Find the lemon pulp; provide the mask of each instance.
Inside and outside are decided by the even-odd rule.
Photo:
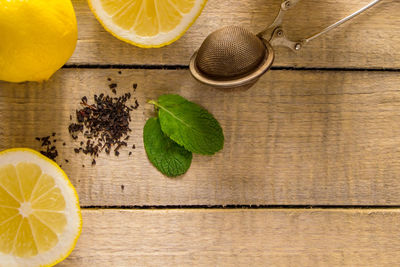
[[[121,7],[119,2],[123,2],[124,1],[101,0],[104,9],[108,14],[112,16],[112,20],[122,28],[127,30],[132,29],[138,34],[144,36],[153,36],[161,32],[167,32],[172,30],[179,24],[182,19],[182,14],[188,13],[193,8],[195,1],[193,0],[172,0],[171,2],[163,0],[148,1],[148,0],[127,1],[126,5]]]
[[[59,187],[57,187],[53,177],[42,172],[41,168],[37,164],[25,162],[21,162],[15,165],[11,164],[7,164],[0,167],[0,252],[20,257],[31,257],[49,250],[55,246],[58,242],[58,236],[63,232],[67,222],[65,213],[66,203]]]

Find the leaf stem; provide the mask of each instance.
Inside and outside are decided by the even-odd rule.
[[[158,103],[159,102],[154,101],[156,100],[151,100],[151,99],[146,102],[149,104],[150,104],[154,105],[154,109],[157,113],[160,107]]]
[[[154,100],[148,100],[147,102],[148,104],[152,104],[158,107],[159,107],[158,103]]]

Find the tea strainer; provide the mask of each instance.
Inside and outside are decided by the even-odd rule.
[[[363,12],[383,0],[375,0],[352,14],[329,26],[317,33],[307,38],[297,41],[293,41],[287,38],[282,27],[283,18],[286,12],[297,4],[301,0],[283,0],[278,14],[273,23],[263,31],[256,35],[252,33],[244,28],[237,26],[229,26],[218,30],[210,34],[204,41],[198,51],[195,52],[191,58],[189,66],[192,76],[201,82],[219,88],[233,88],[248,85],[256,82],[271,66],[274,60],[274,52],[273,47],[280,46],[287,47],[294,51],[299,51],[306,43],[335,28]]]

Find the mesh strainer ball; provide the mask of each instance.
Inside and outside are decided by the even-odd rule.
[[[235,26],[229,26],[218,30],[209,35],[198,50],[196,64],[197,68],[206,75],[218,78],[226,78],[244,75],[249,72],[254,70],[263,60],[267,51],[262,41],[251,32],[241,27]]]

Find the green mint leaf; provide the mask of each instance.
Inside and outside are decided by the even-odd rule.
[[[188,150],[194,153],[207,155],[211,155],[222,149],[224,144],[224,137],[222,128],[216,119],[207,110],[196,104],[187,100],[179,95],[167,94],[159,97],[158,102],[152,101],[149,102],[157,106],[159,110],[158,113],[162,131],[174,141]]]
[[[158,118],[149,118],[146,123],[143,130],[143,138],[145,150],[150,161],[160,172],[170,177],[178,176],[183,174],[190,168],[192,157],[192,153],[188,151],[170,139],[162,132]]]

